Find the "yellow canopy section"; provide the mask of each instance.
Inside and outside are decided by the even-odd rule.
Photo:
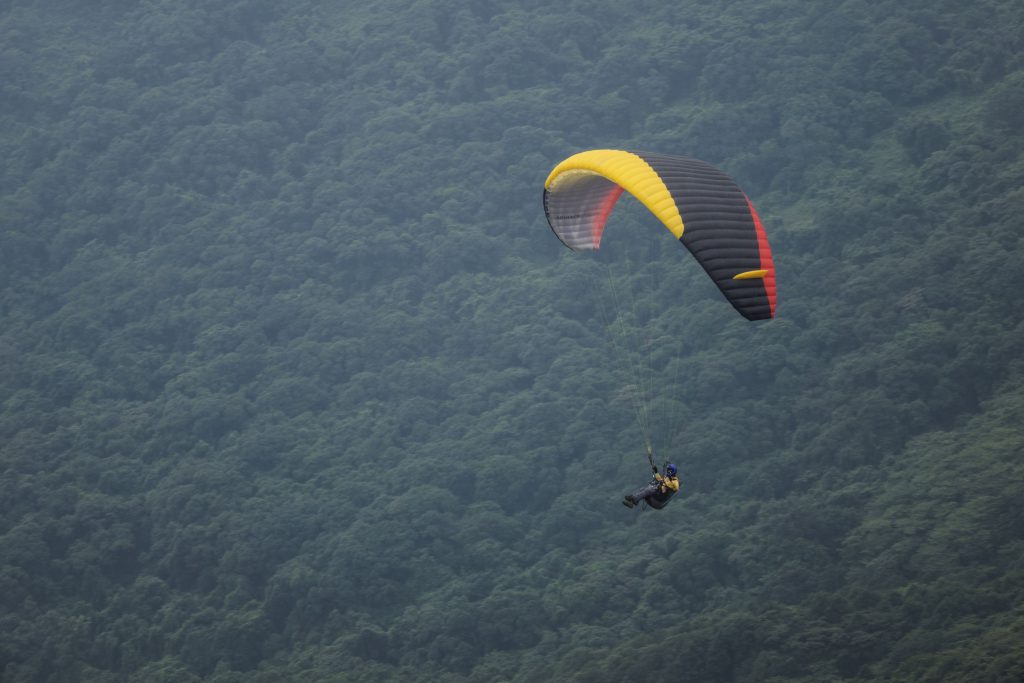
[[[768,271],[765,269],[757,269],[759,270],[746,271],[733,276],[733,280],[763,278],[767,275]]]
[[[556,193],[560,180],[568,180],[579,173],[591,173],[599,175],[620,186],[643,204],[678,238],[683,237],[684,225],[675,201],[662,179],[647,162],[637,155],[626,151],[602,149],[580,152],[564,160],[553,169],[545,182],[545,189]]]

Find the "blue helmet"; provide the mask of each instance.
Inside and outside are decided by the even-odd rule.
[[[672,476],[676,476],[678,471],[676,464],[670,463],[666,465],[665,471],[667,475]]]

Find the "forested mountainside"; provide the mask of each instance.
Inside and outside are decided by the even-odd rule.
[[[369,0],[366,4],[259,0],[80,3],[0,1],[0,679],[7,681],[623,681],[1015,681],[1024,679],[1024,242],[1024,4],[1002,1],[695,2]],[[622,198],[597,256],[570,253],[547,228],[540,193],[551,167],[578,150],[607,147],[691,155],[729,172],[757,205],[774,251],[779,291],[777,319],[753,324],[739,318],[681,246],[638,203]],[[683,491],[662,511],[624,509],[618,501],[649,474],[632,406],[637,362],[651,381],[657,454],[680,465]],[[630,292],[632,305],[616,309],[614,292]]]

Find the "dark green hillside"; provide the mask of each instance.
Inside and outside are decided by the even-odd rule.
[[[365,4],[252,0],[80,4],[0,2],[0,680],[7,681],[730,681],[1016,681],[1024,678],[1024,249],[1024,8],[1012,2],[612,2],[567,3],[382,0]],[[778,319],[754,325],[737,316],[698,267],[638,203],[623,198],[608,227],[606,248],[593,257],[569,253],[545,225],[540,192],[549,169],[571,153],[596,146],[691,154],[731,173],[757,205],[773,245],[779,284]],[[653,382],[656,447],[681,465],[684,493],[662,512],[628,512],[617,501],[648,474],[632,405],[633,359]]]

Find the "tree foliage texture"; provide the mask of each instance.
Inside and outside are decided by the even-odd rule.
[[[806,681],[1018,681],[1024,679],[1024,257],[1024,4],[997,0],[894,0],[697,2],[371,0],[367,3],[165,0],[87,3],[0,2],[0,679],[7,681]],[[605,277],[600,261],[568,253],[546,229],[540,202],[542,180],[556,161],[593,146],[689,154],[729,171],[756,201],[776,250],[779,319],[753,326],[737,317],[676,245]],[[678,421],[664,443],[683,471],[683,494],[661,513],[630,514],[617,499],[646,474],[641,440],[629,408],[629,380],[609,343],[600,305],[607,282],[636,290],[660,403]],[[660,228],[626,205],[609,226],[608,241]]]

